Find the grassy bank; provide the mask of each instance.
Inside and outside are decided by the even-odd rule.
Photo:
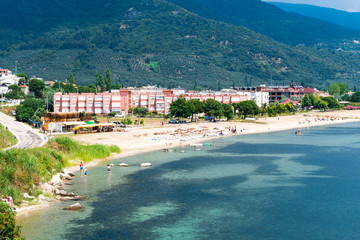
[[[0,149],[3,149],[8,147],[17,143],[17,139],[12,138],[15,136],[12,133],[2,125],[0,123]]]
[[[60,171],[71,164],[72,160],[77,160],[85,162],[108,157],[114,152],[119,154],[120,150],[118,146],[108,146],[96,144],[94,145],[83,145],[76,142],[67,137],[57,137],[44,146],[42,147],[30,149],[13,149],[5,151],[0,151],[0,197],[12,196],[16,205],[22,203],[22,196],[24,192],[37,196],[40,192],[34,187],[41,182],[49,181],[55,173]]]

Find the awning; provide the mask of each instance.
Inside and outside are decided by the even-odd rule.
[[[77,122],[63,122],[62,124],[67,126],[71,125],[69,126],[76,125],[83,125],[87,123],[80,121]]]

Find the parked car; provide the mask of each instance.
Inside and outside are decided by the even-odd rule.
[[[168,123],[173,124],[177,124],[180,122],[176,119],[170,119],[168,122]]]
[[[118,121],[113,121],[110,123],[112,123],[117,127],[127,128],[126,127],[126,125]]]
[[[119,118],[121,118],[126,117],[122,114],[115,114],[114,117]]]

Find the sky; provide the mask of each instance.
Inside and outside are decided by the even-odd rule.
[[[263,0],[264,2],[268,1],[273,2],[279,2],[294,3],[307,4],[337,9],[340,10],[351,12],[360,12],[360,0]]]

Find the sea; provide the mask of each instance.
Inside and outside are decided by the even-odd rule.
[[[348,123],[301,129],[302,135],[295,135],[294,130],[248,135],[240,135],[212,140],[212,146],[202,146],[200,151],[193,148],[176,148],[168,152],[156,151],[106,162],[97,166],[88,168],[88,176],[77,175],[66,190],[88,198],[79,202],[84,208],[79,211],[66,211],[61,209],[76,202],[72,201],[53,203],[47,208],[31,213],[18,219],[19,224],[23,226],[22,231],[26,239],[167,239],[221,239],[260,240],[355,240],[360,238],[360,123]],[[106,165],[111,161],[116,165],[108,175]],[[153,167],[145,168],[138,167],[141,162],[151,162]],[[122,162],[130,164],[127,168],[117,166]]]

